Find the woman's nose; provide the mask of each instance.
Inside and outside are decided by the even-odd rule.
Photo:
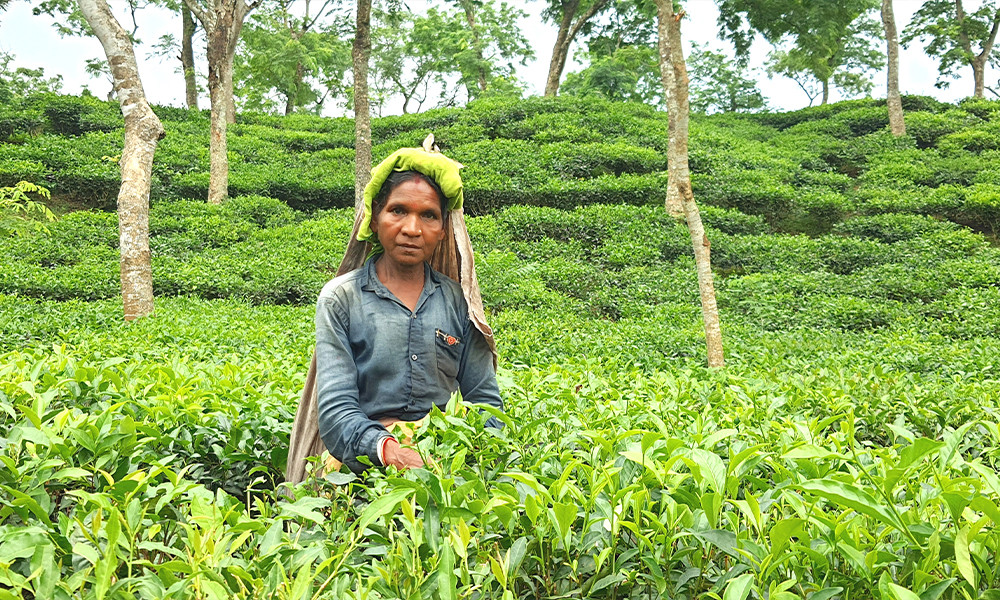
[[[402,230],[405,234],[412,236],[420,235],[421,231],[419,219],[418,215],[409,215],[404,218]]]

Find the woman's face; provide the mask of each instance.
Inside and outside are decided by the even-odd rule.
[[[440,200],[436,191],[425,181],[419,178],[406,181],[395,188],[390,194],[383,208],[373,219],[373,227],[384,250],[383,258],[400,267],[412,267],[430,259],[439,242],[443,239],[445,232]]]

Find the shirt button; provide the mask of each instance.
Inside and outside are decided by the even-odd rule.
[[[412,354],[414,355],[411,355],[411,359],[415,361],[418,360],[418,356],[416,354]]]
[[[414,313],[412,316],[413,319],[416,319],[417,317],[416,313],[415,315]]]

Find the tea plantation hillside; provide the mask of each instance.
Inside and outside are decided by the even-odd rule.
[[[991,598],[1000,596],[1000,247],[1000,103],[978,100],[948,106],[924,97],[906,97],[908,136],[892,138],[883,104],[866,99],[782,114],[697,116],[692,122],[691,165],[713,253],[728,366],[706,371],[695,276],[687,231],[664,213],[666,118],[661,112],[630,104],[535,99],[479,102],[470,107],[374,120],[375,160],[432,132],[448,154],[463,163],[480,284],[498,343],[506,429],[483,430],[485,416],[455,403],[416,435],[427,469],[315,477],[285,496],[280,491],[289,431],[311,352],[313,302],[340,259],[351,226],[353,126],[349,120],[241,114],[231,136],[232,200],[207,206],[207,114],[159,107],[168,132],[157,153],[151,220],[156,315],[125,325],[119,314],[116,215],[103,211],[114,202],[122,134],[116,107],[90,98],[35,97],[0,108],[0,187],[24,179],[50,186],[59,206],[86,206],[40,228],[7,218],[0,227],[0,598],[701,598],[777,600]]]

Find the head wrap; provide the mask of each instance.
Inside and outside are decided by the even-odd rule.
[[[434,180],[443,191],[449,211],[463,208],[463,186],[459,170],[463,166],[441,153],[420,148],[402,148],[392,154],[372,169],[371,178],[364,191],[364,215],[357,234],[357,241],[372,243],[373,247],[371,255],[382,251],[376,235],[371,229],[372,211],[373,200],[378,194],[386,180],[393,171],[417,171]]]

